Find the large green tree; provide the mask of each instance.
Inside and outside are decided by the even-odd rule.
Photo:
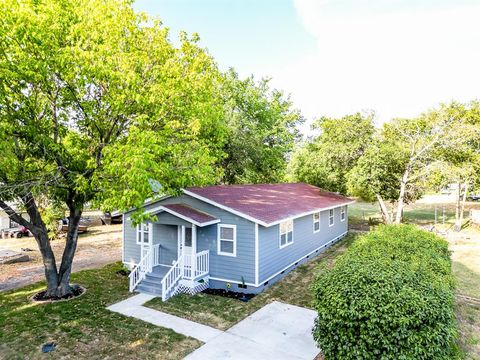
[[[225,156],[220,165],[224,171],[223,182],[228,183],[263,183],[283,181],[288,157],[299,137],[298,126],[303,122],[303,118],[298,110],[294,109],[289,98],[279,91],[270,89],[268,79],[262,79],[256,83],[252,76],[243,80],[231,69],[225,74],[222,88],[225,110],[225,120],[228,128],[227,135],[227,140],[224,147]]]
[[[159,21],[134,13],[131,1],[115,0],[5,0],[0,3],[0,152],[0,206],[13,220],[29,229],[36,239],[42,255],[47,283],[47,297],[63,296],[71,293],[70,278],[72,262],[77,243],[78,226],[85,204],[89,202],[102,203],[105,207],[123,209],[141,205],[146,198],[156,195],[152,179],[162,184],[162,192],[175,192],[181,187],[209,183],[215,180],[218,174],[214,167],[223,148],[224,128],[222,124],[224,109],[218,93],[220,77],[213,61],[196,43],[196,37],[189,39],[182,34],[180,47],[174,47],[168,40],[168,33]],[[69,225],[62,261],[57,263],[50,244],[47,227],[37,204],[39,197],[67,206]],[[23,219],[8,202],[14,201],[22,205],[30,216],[30,221]]]
[[[347,193],[346,178],[349,171],[353,168],[369,146],[375,131],[373,123],[373,113],[358,113],[337,119],[322,117],[313,124],[312,130],[319,134],[309,138],[303,145],[298,147],[292,156],[289,166],[289,180],[302,181],[316,185],[326,190],[343,193]]]
[[[374,194],[378,200],[386,222],[401,223],[405,204],[418,198],[429,184],[429,180],[433,172],[440,167],[445,166],[445,159],[455,162],[455,158],[462,157],[461,150],[473,143],[478,136],[478,129],[464,110],[460,108],[455,104],[448,104],[429,111],[414,119],[396,119],[384,125],[371,148],[351,172],[348,181],[350,192],[367,200],[372,200]],[[389,214],[383,200],[395,203],[396,210],[394,214]]]

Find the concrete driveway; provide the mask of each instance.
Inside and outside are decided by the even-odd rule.
[[[272,302],[221,334],[215,337],[185,358],[189,360],[222,359],[260,359],[264,360],[297,359],[313,360],[320,351],[316,346],[311,333],[316,313],[311,310],[279,302]]]

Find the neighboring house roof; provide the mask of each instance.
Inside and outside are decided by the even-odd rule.
[[[177,203],[173,204],[166,204],[148,211],[154,213],[161,211],[165,211],[173,215],[183,219],[201,227],[213,224],[220,222],[221,220],[209,214],[193,208],[185,204]]]
[[[185,189],[184,193],[250,220],[265,226],[270,226],[278,223],[285,219],[294,218],[352,203],[353,199],[334,193],[323,191],[317,187],[303,183],[286,183],[280,184],[234,185],[222,185],[202,187],[193,187]]]

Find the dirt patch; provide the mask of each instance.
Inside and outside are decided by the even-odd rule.
[[[79,236],[77,248],[73,263],[73,272],[84,269],[98,268],[110,263],[121,261],[122,236],[122,224],[116,224],[114,225],[96,226],[90,227],[88,232]],[[0,247],[22,252],[22,248],[28,248],[34,251],[27,251],[31,261],[23,263],[10,264],[2,265],[2,270],[0,273],[0,291],[18,288],[44,279],[44,270],[41,255],[35,240],[32,236],[19,239],[0,239]],[[65,243],[63,238],[52,241],[52,247],[58,263],[61,259]]]

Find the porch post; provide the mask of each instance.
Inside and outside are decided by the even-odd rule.
[[[149,264],[149,272],[152,272],[154,264],[154,259],[153,240],[153,223],[149,222],[148,225],[148,241],[149,247],[148,245],[150,259]]]
[[[196,276],[196,269],[197,269],[196,265],[197,259],[196,254],[197,256],[197,232],[196,225],[192,224],[192,267],[193,271],[192,276],[194,280]]]
[[[183,256],[184,255],[185,251],[185,226],[182,225],[181,228],[181,256]],[[182,277],[185,276],[185,268],[184,270],[185,258],[183,257],[182,258],[181,265],[180,263],[181,269]]]

